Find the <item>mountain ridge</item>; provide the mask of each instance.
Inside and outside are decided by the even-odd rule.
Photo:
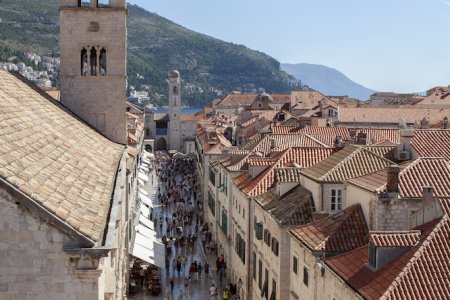
[[[293,64],[283,63],[281,65],[281,69],[298,79],[301,78],[302,82],[310,87],[310,88],[315,89],[327,95],[338,95],[336,96],[345,95],[362,100],[368,99],[370,95],[377,92],[353,81],[341,72],[333,68],[324,65],[304,63]]]
[[[183,93],[183,103],[192,106],[203,106],[219,96],[220,92],[225,93],[236,90],[251,91],[260,88],[272,93],[289,92],[291,82],[296,82],[295,78],[281,70],[279,61],[259,51],[252,50],[244,46],[230,43],[192,31],[156,14],[135,5],[128,4],[128,74],[129,86],[150,85],[151,97],[158,104],[167,104],[167,74],[172,68],[180,71],[184,84],[188,83],[193,89],[185,89]],[[58,0],[0,0],[0,59],[16,51],[40,53],[58,53],[59,26]]]

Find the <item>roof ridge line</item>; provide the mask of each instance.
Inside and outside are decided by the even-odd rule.
[[[330,146],[313,137],[308,133],[304,133],[304,136],[307,136],[313,140],[327,148],[331,148]]]
[[[355,151],[354,151],[344,159],[342,160],[327,172],[318,178],[319,180],[323,180],[326,177],[344,164],[358,152],[359,152],[362,147],[359,147],[355,145],[351,145],[348,147],[354,147],[356,148]],[[340,151],[336,152],[339,153],[339,152]]]
[[[269,174],[270,172],[270,171],[274,170],[274,169],[280,161],[285,156],[287,152],[289,152],[291,148],[286,148],[288,149],[284,150],[284,153],[282,152],[276,155],[280,155],[280,157],[271,165],[259,175],[255,178],[255,180],[262,175],[263,175],[256,184],[247,194],[249,194],[253,192],[258,186],[263,178]]]

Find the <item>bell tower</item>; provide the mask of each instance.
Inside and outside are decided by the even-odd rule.
[[[127,55],[127,31],[126,22],[128,13],[125,0],[92,0],[88,2],[80,0],[60,0],[60,38],[61,68],[60,72],[61,90],[61,103],[108,138],[117,143],[126,144],[126,95],[127,73],[126,59]]]
[[[181,138],[181,80],[179,72],[174,70],[169,73],[168,83],[169,85],[169,130],[169,146],[171,150],[181,150],[181,144],[180,146]]]

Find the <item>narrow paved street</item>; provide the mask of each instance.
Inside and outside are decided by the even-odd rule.
[[[154,168],[150,174],[150,179],[143,188],[153,195],[155,226],[159,238],[166,239],[170,253],[166,257],[166,270],[160,270],[162,293],[158,296],[151,295],[146,286],[140,286],[137,294],[129,296],[129,299],[141,300],[146,299],[169,299],[173,300],[200,299],[222,299],[221,295],[226,284],[225,279],[220,282],[215,263],[217,256],[211,253],[206,254],[202,246],[201,221],[201,207],[195,198],[199,196],[196,191],[197,178],[195,172],[194,161],[186,159],[177,159],[177,167],[170,161],[156,157],[157,163],[161,168],[159,172]],[[195,262],[202,265],[202,271],[189,276],[190,265]],[[188,241],[192,233],[196,237],[194,244],[185,242],[184,248],[180,245],[183,240]],[[217,288],[218,296],[210,297],[210,289],[213,283]],[[206,261],[209,265],[209,271],[206,275],[205,268]],[[180,271],[177,270],[177,258],[181,266]],[[173,279],[173,290],[171,290],[170,283]],[[162,196],[158,196],[158,188]]]

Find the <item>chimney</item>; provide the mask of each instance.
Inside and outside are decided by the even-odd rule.
[[[336,136],[335,140],[334,141],[334,147],[337,148],[343,148],[344,146],[344,144],[342,140],[342,136]]]
[[[422,194],[424,202],[432,201],[433,199],[434,188],[430,186],[425,186],[424,185]]]
[[[387,192],[390,193],[399,193],[399,177],[400,167],[397,165],[391,165],[387,167]]]
[[[272,149],[276,147],[276,142],[275,138],[271,138],[270,141],[270,149]]]

